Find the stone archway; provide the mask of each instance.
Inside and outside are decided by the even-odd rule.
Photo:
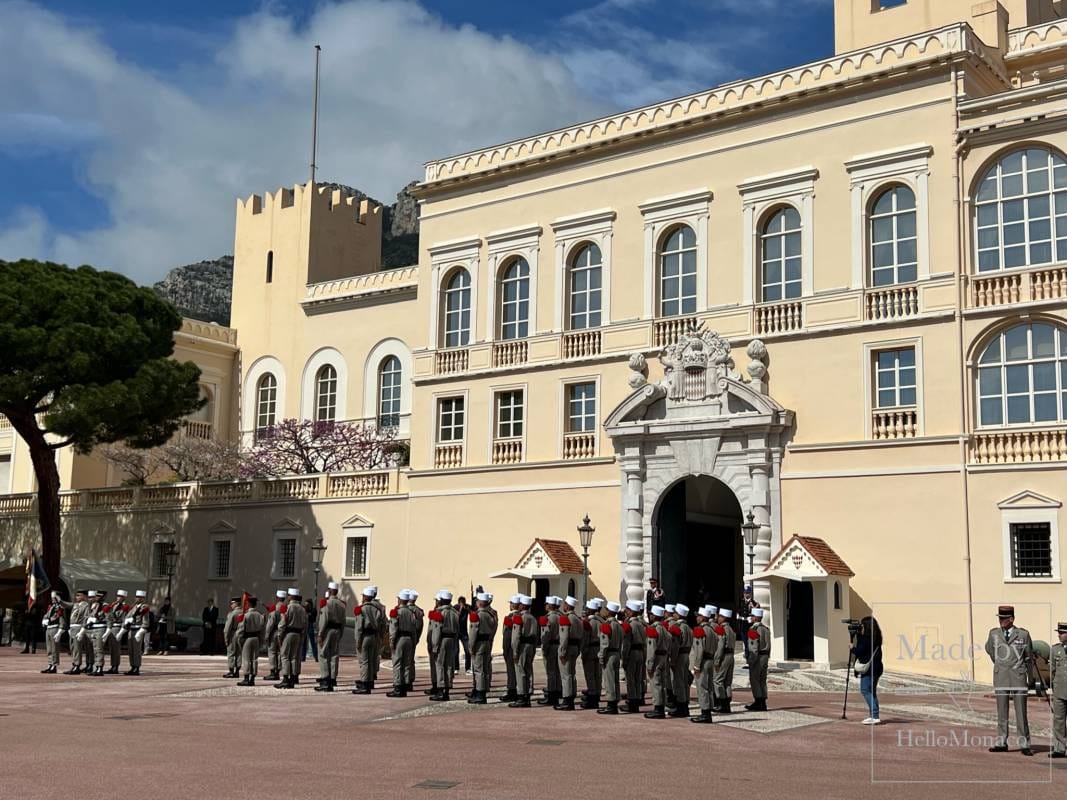
[[[783,452],[793,429],[794,415],[767,395],[766,347],[758,340],[751,341],[746,351],[752,360],[747,369],[750,376],[746,381],[734,368],[729,342],[714,332],[692,328],[659,355],[665,372],[661,382],[647,383],[645,358],[639,354],[630,358],[632,393],[607,416],[604,429],[612,440],[622,470],[623,488],[622,540],[625,546],[622,587],[628,599],[643,599],[647,576],[652,574],[654,512],[663,493],[676,482],[689,476],[711,476],[730,488],[745,513],[751,511],[759,529],[753,572],[764,570],[773,552],[781,546],[780,466]],[[772,596],[767,581],[754,582],[755,599],[769,609]]]

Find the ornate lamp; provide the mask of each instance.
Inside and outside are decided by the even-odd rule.
[[[325,552],[328,549],[320,533],[315,544],[311,546],[312,557],[314,566],[315,580],[315,597],[318,598],[319,580],[319,576]]]
[[[749,510],[746,521],[741,526],[742,533],[747,555],[749,560],[749,575],[753,574],[754,570],[754,560],[755,548],[758,542],[759,526],[754,520],[753,510]]]
[[[582,599],[583,603],[588,599],[588,556],[595,528],[590,525],[590,519],[588,515],[584,515],[582,525],[577,527],[583,552],[584,571],[583,578],[583,595]]]

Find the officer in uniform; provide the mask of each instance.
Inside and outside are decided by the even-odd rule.
[[[235,678],[240,677],[239,673],[240,647],[236,634],[237,626],[237,617],[242,613],[242,596],[230,597],[228,614],[225,619],[224,630],[224,641],[226,649],[227,663],[228,668],[224,678]]]
[[[725,640],[716,633],[712,620],[712,612],[710,607],[704,606],[697,611],[697,625],[693,630],[693,642],[691,650],[690,664],[697,686],[697,696],[701,711],[698,716],[691,718],[691,722],[702,724],[711,724],[714,699],[713,688],[713,665]]]
[[[1051,648],[1050,658],[1052,707],[1054,716],[1053,725],[1054,746],[1049,758],[1067,758],[1067,622],[1059,622],[1057,628],[1059,642]]]
[[[735,654],[736,634],[731,626],[733,611],[729,609],[718,609],[717,624],[715,631],[723,640],[721,653],[715,664],[714,683],[716,702],[715,710],[725,714],[731,713],[732,691],[735,663]]]
[[[642,618],[643,602],[631,600],[626,603],[622,625],[623,635],[622,667],[626,676],[627,696],[627,703],[624,711],[628,713],[638,713],[644,700],[644,673],[645,665],[646,627]]]
[[[749,676],[753,697],[753,703],[745,706],[748,711],[767,711],[767,676],[771,643],[770,629],[763,623],[764,609],[757,607],[751,609],[748,629],[745,640],[746,658],[749,668]]]
[[[558,618],[559,638],[558,654],[561,695],[555,706],[556,710],[575,710],[575,701],[577,693],[576,668],[583,640],[582,620],[576,612],[577,600],[569,595],[562,602],[562,608]]]
[[[346,606],[338,596],[339,586],[336,582],[330,581],[325,596],[321,601],[316,621],[316,631],[319,649],[319,675],[316,691],[331,692],[335,689],[339,671],[339,649],[347,614]]]
[[[103,667],[105,651],[104,636],[108,626],[107,617],[108,613],[104,601],[107,592],[98,590],[99,591],[90,591],[90,604],[85,624],[85,629],[91,643],[92,661],[93,665],[89,674],[93,676],[100,676],[104,674]]]
[[[509,703],[518,699],[516,680],[516,667],[515,663],[512,636],[512,629],[517,619],[521,621],[521,615],[517,614],[519,594],[510,596],[509,605],[509,610],[503,621],[502,652],[506,670],[506,693],[501,697],[502,702]]]
[[[986,652],[994,663],[993,683],[997,706],[998,724],[996,743],[989,752],[1007,752],[1008,746],[1009,707],[1014,700],[1016,726],[1021,753],[1026,756],[1032,756],[1027,710],[1030,670],[1033,663],[1033,646],[1029,631],[1014,626],[1014,606],[999,606],[998,611],[999,626],[990,630],[985,647]]]
[[[416,632],[416,619],[410,608],[410,592],[405,588],[398,592],[396,605],[389,613],[389,629],[392,648],[392,663],[393,689],[385,695],[391,698],[406,697],[409,665],[414,656],[414,639]]]
[[[359,661],[360,675],[351,693],[356,694],[368,694],[372,692],[380,664],[380,654],[381,636],[386,623],[386,617],[383,607],[376,599],[377,587],[369,586],[362,591],[363,602],[354,609],[356,647]]]
[[[436,666],[438,693],[430,695],[429,699],[435,701],[446,701],[450,699],[450,693],[458,660],[458,635],[460,622],[458,614],[451,603],[453,596],[450,590],[440,590],[436,596],[436,606],[429,616],[431,620],[430,633],[430,644]]]
[[[308,614],[302,603],[302,599],[299,589],[290,587],[287,591],[287,601],[280,609],[280,616],[278,631],[281,642],[280,656],[282,675],[281,682],[274,686],[279,689],[291,689],[298,685],[301,665],[300,655],[302,644],[308,627]]]
[[[69,643],[72,666],[65,674],[76,675],[82,672],[84,662],[86,671],[91,671],[92,654],[91,645],[84,627],[89,608],[88,596],[85,590],[76,590],[75,595],[75,601],[71,603],[63,603],[64,607],[69,613]]]
[[[513,623],[512,636],[513,659],[516,667],[517,688],[518,698],[508,705],[513,708],[530,708],[533,689],[533,666],[540,633],[539,621],[531,614],[533,599],[527,595],[518,595],[519,619]]]
[[[135,602],[123,622],[128,638],[128,655],[130,667],[125,674],[132,676],[139,675],[146,642],[150,636],[150,607],[146,600],[146,590],[136,590],[135,595]]]
[[[266,623],[264,634],[267,644],[268,665],[269,669],[268,680],[280,680],[280,640],[277,632],[280,619],[279,607],[284,601],[286,594],[284,590],[276,590],[276,602],[267,606]]]
[[[480,591],[475,597],[476,607],[469,616],[468,638],[471,644],[474,688],[467,701],[472,704],[486,704],[492,681],[492,647],[498,625],[497,615],[492,606],[492,594]]]
[[[665,709],[667,700],[667,689],[670,679],[668,657],[671,635],[665,622],[666,611],[664,607],[655,604],[649,611],[653,624],[646,628],[646,664],[647,674],[651,682],[653,710],[644,714],[647,719],[666,719]]]
[[[45,641],[48,660],[46,668],[41,670],[42,674],[54,674],[58,672],[62,634],[66,625],[66,611],[58,593],[53,591],[51,595],[51,602],[42,619],[42,626],[45,630]]]
[[[261,638],[265,630],[266,622],[264,615],[258,610],[258,598],[250,595],[248,599],[249,609],[237,615],[237,625],[236,638],[239,643],[241,656],[240,669],[244,677],[237,685],[242,686],[254,686],[258,668],[258,660]]]
[[[562,600],[556,596],[548,596],[545,600],[546,614],[540,618],[542,659],[546,676],[544,696],[537,701],[539,705],[556,705],[561,695],[561,684],[559,668],[559,645],[560,641],[559,624],[559,606]]]
[[[620,692],[620,670],[623,633],[622,627],[617,617],[622,606],[610,600],[600,611],[600,623],[598,631],[599,641],[598,659],[602,670],[602,683],[606,700],[606,707],[597,709],[597,714],[617,715]]]
[[[586,688],[583,692],[582,709],[598,709],[602,689],[601,682],[602,675],[599,659],[598,611],[602,604],[598,597],[586,600],[582,623],[583,635],[581,650],[581,657]]]
[[[689,718],[690,683],[692,679],[690,668],[690,654],[692,649],[693,635],[687,620],[690,608],[683,604],[676,604],[671,626],[672,637],[677,640],[678,648],[672,663],[672,683],[674,687],[675,705],[669,715],[675,718]]]
[[[116,592],[116,599],[114,603],[107,607],[107,620],[108,626],[103,638],[110,658],[110,666],[107,674],[118,674],[120,670],[121,650],[122,641],[126,635],[123,623],[131,607],[125,603],[129,593],[125,589],[121,589]]]

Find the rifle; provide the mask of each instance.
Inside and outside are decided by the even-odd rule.
[[[1051,709],[1051,699],[1033,657],[1032,652],[1025,660],[1028,678],[1034,681],[1036,697],[1046,699],[1046,703]]]

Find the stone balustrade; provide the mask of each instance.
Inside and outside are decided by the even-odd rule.
[[[211,422],[196,420],[185,420],[182,425],[184,435],[190,438],[209,440],[213,438],[213,426]]]
[[[600,330],[593,329],[567,332],[563,336],[562,346],[563,358],[568,360],[601,355],[602,338]]]
[[[977,465],[1030,463],[1067,461],[1067,430],[1060,428],[1050,429],[989,431],[977,432],[969,438],[969,448],[970,462]]]
[[[435,446],[434,459],[434,469],[453,469],[463,466],[463,444],[439,444]]]
[[[799,301],[758,305],[755,309],[755,326],[756,334],[760,336],[797,332],[803,330],[803,303]]]
[[[877,409],[872,412],[871,436],[874,440],[886,440],[908,438],[913,438],[918,435],[918,414],[916,408],[897,408],[893,409]]]
[[[523,459],[523,443],[521,439],[511,438],[507,439],[497,439],[493,441],[492,461],[494,465],[505,465],[521,463]]]
[[[970,308],[982,308],[1030,302],[1067,299],[1067,266],[1059,266],[1025,270],[1016,270],[968,276],[967,302]]]
[[[493,343],[492,361],[493,367],[505,367],[526,364],[528,355],[528,344],[526,340],[521,339]]]
[[[652,340],[653,348],[661,348],[675,343],[689,328],[697,323],[697,317],[687,316],[654,320]]]
[[[562,445],[562,460],[580,460],[596,457],[596,434],[590,432],[564,434]]]
[[[864,293],[865,319],[872,321],[892,320],[915,316],[919,313],[919,294],[917,285],[906,285],[873,289],[869,289]]]
[[[469,350],[465,349],[450,349],[437,351],[435,361],[435,374],[449,374],[467,371],[469,360]]]

